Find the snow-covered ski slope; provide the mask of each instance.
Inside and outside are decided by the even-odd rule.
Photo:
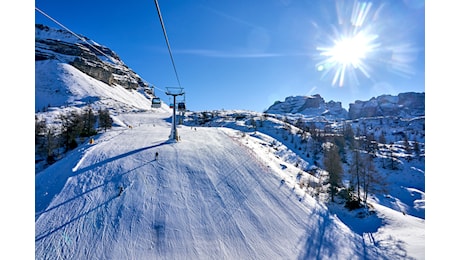
[[[125,124],[97,136],[94,143],[81,146],[62,159],[36,175],[35,259],[395,259],[424,259],[424,221],[383,207],[377,212],[385,212],[389,222],[378,233],[358,234],[354,232],[322,204],[307,195],[300,201],[294,190],[277,175],[260,156],[241,141],[236,130],[225,128],[179,126],[180,142],[169,142],[170,126],[170,112],[121,113],[117,118]],[[393,236],[393,228],[399,231],[398,235]],[[404,241],[404,235],[410,235],[409,241]],[[118,197],[121,186],[125,189]],[[160,155],[155,159],[156,151]]]

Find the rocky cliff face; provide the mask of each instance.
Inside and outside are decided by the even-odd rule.
[[[355,103],[351,103],[349,108],[348,117],[351,119],[366,117],[389,116],[393,116],[405,118],[408,117],[416,117],[425,115],[425,93],[406,92],[408,93],[401,93],[397,96],[385,95],[379,96],[366,101],[355,101]]]
[[[75,67],[86,74],[103,82],[109,85],[113,85],[117,84],[128,89],[136,89],[139,87],[148,87],[148,84],[143,81],[136,73],[127,67],[113,51],[106,47],[96,43],[83,36],[79,38],[67,31],[50,28],[43,25],[37,24],[35,28],[35,60],[38,61],[52,59],[63,61]]]
[[[341,102],[337,102],[333,101],[325,102],[323,98],[318,94],[311,96],[303,96],[287,97],[284,102],[278,101],[268,108],[266,112],[268,113],[283,114],[287,113],[292,114],[301,114],[314,117],[315,116],[323,116],[329,118],[346,119],[347,115],[347,111],[341,107]]]
[[[425,93],[406,92],[408,93],[400,93],[398,96],[384,95],[372,98],[367,101],[356,101],[350,105],[348,113],[343,107],[340,102],[331,101],[327,102],[318,94],[311,96],[303,96],[287,97],[284,102],[278,101],[267,109],[266,113],[283,114],[302,114],[308,117],[312,117],[323,116],[329,119],[353,119],[369,117],[388,116],[392,116],[405,118],[416,117],[425,115]]]

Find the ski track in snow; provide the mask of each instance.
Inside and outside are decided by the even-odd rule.
[[[322,205],[311,199],[298,200],[294,191],[285,185],[280,185],[279,177],[260,161],[255,153],[229,134],[230,129],[202,128],[195,130],[182,126],[178,128],[181,138],[180,143],[166,142],[170,129],[168,124],[158,117],[154,124],[136,123],[134,114],[124,118],[134,127],[120,131],[115,130],[99,135],[94,145],[79,153],[80,159],[58,161],[55,167],[61,170],[54,172],[52,167],[40,173],[38,180],[51,183],[41,189],[52,189],[52,179],[60,172],[72,172],[61,188],[56,190],[53,199],[41,202],[41,197],[37,197],[37,203],[48,206],[38,213],[36,221],[36,259],[369,259],[379,259],[378,255],[383,253],[378,247],[360,241],[364,238],[350,231]],[[118,197],[118,188],[124,186],[124,191]],[[155,152],[160,154],[155,160]]]

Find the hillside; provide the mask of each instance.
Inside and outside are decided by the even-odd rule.
[[[57,128],[62,124],[59,116],[72,111],[108,109],[113,122],[112,127],[105,131],[99,129],[92,137],[79,137],[77,148],[60,152],[56,161],[47,165],[41,156],[36,155],[35,192],[35,255],[36,259],[258,259],[425,259],[425,212],[424,117],[401,119],[390,117],[368,118],[339,122],[322,118],[307,118],[297,115],[265,114],[248,111],[190,111],[184,114],[183,124],[179,126],[180,142],[169,140],[172,110],[164,103],[160,109],[151,109],[150,104],[151,95],[142,84],[136,90],[114,82],[101,81],[69,64],[72,57],[68,58],[36,60],[36,117]],[[322,164],[324,153],[314,147],[313,126],[329,134],[341,129],[346,122],[357,131],[366,131],[385,136],[385,142],[376,142],[375,160],[377,169],[385,175],[388,187],[385,192],[371,194],[368,199],[370,209],[349,211],[339,199],[336,204],[329,201],[325,179],[328,175]],[[401,131],[407,139],[410,147],[420,144],[420,154],[406,152]],[[299,122],[309,123],[310,132],[300,135],[304,127]],[[389,162],[398,166],[390,169]],[[350,179],[345,173],[344,182]]]
[[[367,228],[361,227],[357,231],[346,215],[334,214],[323,204],[296,188],[291,181],[282,182],[283,177],[276,173],[282,169],[278,161],[260,160],[260,149],[247,149],[245,142],[264,144],[256,134],[247,140],[236,131],[226,128],[180,128],[181,142],[173,143],[166,142],[170,127],[164,120],[168,114],[146,114],[128,113],[120,116],[120,120],[136,127],[130,128],[122,127],[98,136],[94,145],[83,145],[36,176],[36,259],[47,259],[61,257],[119,259],[170,259],[185,258],[204,259],[212,256],[227,259],[309,259],[319,257],[323,259],[334,259],[344,257],[348,259],[376,259],[382,256],[392,259],[411,257],[421,259],[420,251],[423,247],[424,221],[376,204],[376,215],[367,219]],[[124,192],[118,197],[118,186],[124,186]],[[154,152],[159,152],[159,159],[155,160]]]

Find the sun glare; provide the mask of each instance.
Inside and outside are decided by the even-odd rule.
[[[405,32],[411,32],[403,26],[393,22],[391,14],[395,14],[395,9],[384,3],[377,5],[365,0],[336,0],[336,23],[328,23],[318,27],[320,32],[316,49],[316,69],[321,75],[321,79],[331,80],[331,85],[340,87],[347,86],[354,88],[360,84],[362,80],[375,82],[386,76],[388,72],[408,78],[414,75],[414,69],[411,64],[415,60],[420,49],[415,47],[412,39],[407,38]]]
[[[358,36],[351,38],[346,38],[336,43],[336,45],[332,48],[330,52],[324,54],[331,57],[335,61],[341,64],[346,65],[350,64],[356,67],[361,61],[365,58],[366,54],[370,48],[364,38]]]
[[[371,54],[378,45],[375,41],[378,37],[376,35],[372,35],[361,32],[351,37],[343,37],[339,40],[335,40],[333,47],[318,47],[317,49],[321,51],[319,55],[326,58],[319,64],[317,66],[318,71],[325,71],[327,72],[332,69],[336,71],[333,80],[333,84],[334,86],[337,82],[339,86],[343,86],[345,78],[346,71],[350,71],[356,69],[362,72],[366,77],[370,77],[365,61],[369,54]]]
[[[355,2],[348,24],[342,22],[339,29],[335,30],[335,37],[331,39],[330,46],[321,46],[317,47],[321,60],[316,66],[317,70],[323,73],[323,76],[332,74],[332,85],[339,85],[341,88],[345,83],[346,77],[358,83],[356,71],[360,71],[365,77],[370,78],[370,69],[367,62],[376,51],[379,46],[377,34],[371,33],[372,26],[368,22],[368,18],[372,4],[364,2]]]

